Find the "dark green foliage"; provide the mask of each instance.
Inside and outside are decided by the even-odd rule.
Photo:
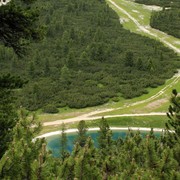
[[[69,155],[67,151],[67,137],[65,132],[66,128],[64,122],[61,129],[60,147],[61,147],[60,152],[62,160],[64,161],[66,157],[70,156]]]
[[[110,145],[111,147],[112,141],[112,131],[111,131],[109,126],[105,118],[103,116],[100,122],[99,127],[100,128],[98,140],[100,150],[101,149],[105,149],[109,147]]]
[[[127,52],[125,58],[125,66],[128,66],[133,67],[134,63],[133,56],[134,56],[132,52]]]
[[[87,140],[84,147],[82,149],[78,143],[74,146],[74,149],[71,156],[65,160],[61,167],[60,175],[57,177],[60,177],[62,179],[68,179],[72,180],[77,178],[78,179],[88,180],[89,179],[102,179],[98,166],[98,156],[97,151],[94,146],[92,141],[91,138],[87,138]]]
[[[43,109],[43,112],[46,113],[53,113],[51,114],[55,113],[58,113],[59,111],[56,107],[55,105],[49,104],[50,105],[46,105]]]
[[[160,43],[148,38],[134,34],[122,28],[119,22],[119,17],[107,5],[104,1],[89,0],[85,1],[79,0],[59,1],[51,0],[45,1],[40,0],[35,2],[34,6],[41,7],[41,12],[39,18],[40,24],[46,24],[47,34],[43,41],[40,43],[31,44],[31,50],[28,56],[23,60],[19,60],[8,50],[0,46],[0,65],[2,68],[2,72],[7,72],[11,71],[14,74],[18,74],[29,79],[29,82],[20,93],[20,104],[30,110],[36,110],[43,107],[48,104],[53,104],[59,107],[68,106],[72,108],[82,108],[99,105],[108,102],[111,98],[116,97],[120,94],[126,98],[132,98],[147,93],[146,87],[156,87],[164,83],[165,79],[171,77],[179,65],[178,57],[172,51],[165,47]]]
[[[26,180],[36,179],[40,180],[41,179],[46,179],[47,175],[51,174],[47,174],[46,167],[47,169],[48,170],[53,168],[51,167],[47,167],[47,164],[45,163],[48,159],[48,154],[46,151],[46,146],[45,141],[44,139],[40,139],[34,140],[33,139],[39,132],[41,128],[41,127],[40,123],[36,120],[34,115],[32,119],[27,119],[27,115],[28,115],[25,111],[21,111],[21,117],[14,129],[14,133],[13,140],[9,147],[9,149],[6,153],[2,158],[0,162],[0,178],[3,179],[28,179]]]
[[[10,75],[11,74],[7,74],[5,75],[1,75],[0,78],[0,89],[3,90],[1,89],[7,90],[11,90],[17,88],[21,88],[23,84],[28,83],[24,81],[19,77]]]
[[[36,8],[33,9],[31,5],[32,1],[18,1],[12,0],[4,6],[0,6],[0,20],[1,24],[0,31],[0,42],[2,42],[5,46],[13,48],[16,53],[20,56],[22,56],[23,55],[26,48],[26,46],[31,40],[35,40],[40,39],[41,33],[41,29],[33,22],[37,21],[38,17],[38,12]]]
[[[1,158],[8,146],[8,143],[11,142],[12,138],[12,130],[18,120],[17,112],[17,108],[15,104],[16,99],[13,91],[14,89],[22,87],[22,86],[24,82],[19,77],[15,77],[10,75],[3,75],[5,76],[0,76],[0,158]]]
[[[6,4],[0,7],[0,24],[1,22],[0,31],[0,64],[1,68],[0,79],[0,135],[0,159],[7,148],[9,143],[11,142],[13,133],[12,132],[13,127],[15,126],[18,120],[17,112],[17,106],[15,103],[15,98],[14,93],[15,89],[19,89],[15,92],[19,92],[19,90],[25,82],[19,77],[13,76],[6,73],[12,71],[10,72],[14,74],[19,70],[17,67],[18,62],[17,61],[17,57],[12,50],[13,49],[17,55],[22,56],[24,53],[25,47],[31,40],[35,40],[39,39],[41,34],[40,29],[37,25],[36,22],[38,14],[37,9],[31,10],[33,0],[28,1],[22,0],[24,1],[18,0],[16,1],[12,0]],[[10,63],[10,70],[5,68],[7,63]],[[34,69],[33,64],[30,67],[30,72],[33,72]],[[3,45],[10,47],[6,49]],[[18,67],[21,69],[23,67]],[[8,75],[2,75],[6,74]]]
[[[75,142],[76,143],[77,143],[82,147],[84,147],[86,143],[87,135],[86,134],[88,129],[86,124],[85,121],[81,120],[83,121],[80,121],[77,128],[78,130],[78,136]]]
[[[164,9],[164,10],[159,12],[155,12],[153,13],[151,18],[150,25],[154,28],[158,29],[165,32],[178,38],[180,38],[180,20],[180,9],[178,8],[173,8],[169,9]],[[179,5],[180,7],[180,2]]]
[[[157,5],[163,7],[163,10],[158,12],[153,12],[150,22],[150,24],[152,27],[160,30],[174,36],[178,38],[180,38],[180,17],[180,1],[178,0],[135,0],[136,2],[149,5]]]
[[[179,144],[180,142],[180,96],[179,96],[177,91],[174,89],[172,92],[172,96],[170,101],[171,103],[171,105],[169,107],[169,113],[168,111],[167,115],[169,118],[168,124],[167,122],[166,124],[166,128],[168,135],[168,144],[172,145],[171,146],[177,143]],[[174,133],[171,132],[174,131]]]
[[[129,130],[125,139],[112,140],[112,133],[106,120],[103,117],[99,125],[99,149],[95,148],[93,143],[90,137],[84,139],[87,129],[85,121],[81,121],[78,126],[79,135],[79,139],[75,145],[71,155],[65,153],[65,148],[67,142],[64,125],[62,126],[61,143],[61,158],[52,158],[45,150],[45,146],[44,139],[33,141],[34,135],[39,132],[40,125],[34,118],[26,120],[27,114],[22,111],[21,114],[21,119],[14,129],[14,137],[9,149],[0,161],[0,179],[25,179],[29,180],[34,179],[43,180],[54,179],[68,179],[72,180],[77,179],[87,180],[92,179],[104,180],[113,179],[160,179],[164,180],[173,179],[179,179],[180,175],[180,150],[178,129],[179,131],[179,125],[175,126],[172,122],[179,122],[179,97],[177,91],[173,89],[172,103],[172,107],[169,111],[168,116],[170,119],[168,133],[159,138],[154,135],[153,128],[146,137],[142,137],[141,132],[133,132]],[[170,132],[170,127],[173,127],[174,132]],[[84,146],[80,146],[82,142]]]

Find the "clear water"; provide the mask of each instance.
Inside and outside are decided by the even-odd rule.
[[[47,140],[47,149],[51,151],[53,156],[55,157],[59,157],[60,155],[60,135],[53,135],[55,136],[48,137]],[[77,133],[68,133],[67,136],[68,141],[67,144],[67,150],[70,152],[72,152],[74,144],[74,142],[77,137]],[[125,138],[128,131],[112,131],[113,133],[113,139],[116,140],[120,137],[123,139]],[[95,146],[97,147],[98,132],[96,131],[90,131],[86,134],[89,136],[93,139]],[[149,132],[141,132],[141,134],[144,138]],[[159,132],[154,132],[155,136],[160,137],[161,133]]]

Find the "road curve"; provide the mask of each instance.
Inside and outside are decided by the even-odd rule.
[[[103,117],[97,114],[104,113],[116,110],[123,109],[129,107],[130,107],[144,103],[149,102],[157,98],[163,94],[168,88],[170,88],[179,81],[180,75],[180,69],[177,74],[176,74],[170,79],[173,79],[173,81],[162,89],[159,92],[147,99],[133,103],[117,108],[102,109],[93,111],[82,115],[77,117],[65,119],[62,119],[49,122],[45,122],[44,121],[43,126],[48,126],[59,125],[63,123],[70,123],[77,122],[81,120],[86,120],[84,121],[100,119]],[[122,117],[147,116],[159,116],[166,115],[166,113],[158,112],[154,112],[150,113],[134,114],[128,114],[110,115],[104,116],[104,118]]]
[[[60,125],[64,123],[64,124],[68,123],[72,123],[81,121],[82,120],[87,121],[100,119],[103,117],[101,116],[87,116],[90,114],[86,114],[84,115],[72,118],[62,120],[58,120],[51,122],[47,122],[43,123],[43,126],[47,126]],[[166,114],[167,113],[157,112],[151,112],[153,113],[149,113],[133,114],[124,114],[116,115],[112,115],[102,116],[105,118],[122,117],[132,117],[147,116],[165,116]]]

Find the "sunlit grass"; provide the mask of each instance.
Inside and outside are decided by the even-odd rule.
[[[141,127],[158,128],[164,128],[166,123],[168,119],[166,116],[146,116],[142,117],[121,117],[111,118],[107,118],[108,124],[112,127]],[[55,126],[47,126],[43,127],[43,128],[40,134],[48,133],[49,132],[61,130],[62,125],[57,125]],[[86,121],[88,128],[98,127],[99,125],[99,121],[101,120],[94,120],[92,121]],[[72,123],[66,124],[66,128],[69,129],[73,128],[77,128],[77,126],[78,122],[74,122],[76,123]]]
[[[85,113],[87,113],[94,110],[97,107],[92,107],[80,109],[76,109],[65,107],[63,108],[59,108],[59,113],[55,114],[53,114],[43,113],[42,111],[38,113],[37,112],[38,119],[42,122],[48,122],[57,120],[61,119],[65,119],[74,117],[79,116]]]
[[[169,104],[169,98],[172,91],[172,89],[177,89],[178,93],[180,90],[180,85],[179,81],[171,87],[167,88],[162,95],[161,95],[155,99],[148,102],[127,107],[125,105],[131,104],[137,102],[145,100],[151,97],[173,82],[174,78],[172,79],[167,80],[165,84],[156,88],[148,88],[149,93],[132,99],[127,100],[127,99],[122,98],[121,97],[119,102],[110,102],[104,105],[89,108],[79,109],[61,108],[59,113],[57,114],[47,114],[40,112],[38,114],[38,119],[42,122],[46,122],[58,120],[63,119],[61,120],[79,116],[98,109],[118,108],[120,107],[123,109],[120,109],[104,113],[96,114],[95,116],[99,115],[101,116],[110,115],[125,114],[138,113],[159,112],[166,112],[168,108]],[[149,104],[156,102],[157,100],[157,103],[162,102],[157,106],[153,107],[153,103],[151,108],[149,108]],[[163,100],[166,99],[166,101]],[[124,107],[124,108],[121,107],[125,106]]]
[[[179,84],[180,78],[172,87],[170,86],[165,90],[163,94],[154,99],[150,101],[139,104],[132,106],[128,106],[130,107],[125,106],[124,108],[108,112],[104,113],[96,114],[101,116],[110,115],[124,114],[133,113],[140,113],[159,112],[166,112],[168,108],[169,104],[169,100],[172,90],[175,89],[179,92],[180,90],[180,82]],[[135,98],[134,98],[131,100],[124,100],[124,104],[128,105],[128,103],[131,104],[134,102],[137,102],[145,100],[151,97],[160,91],[171,83],[172,83],[173,79],[167,81],[165,81],[167,82],[163,85],[156,88],[148,88],[149,92],[148,94]],[[153,107],[153,103],[156,103],[157,100],[158,105]],[[116,103],[116,108],[118,108],[118,103]],[[152,106],[150,109],[150,105],[152,104]],[[120,105],[119,107],[121,107]]]

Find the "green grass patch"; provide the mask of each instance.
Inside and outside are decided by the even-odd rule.
[[[166,89],[163,94],[162,94],[156,98],[150,101],[135,105],[130,106],[128,107],[124,106],[124,108],[118,109],[113,111],[97,114],[101,116],[110,115],[124,114],[131,113],[139,113],[158,112],[166,112],[169,106],[169,100],[172,90],[175,89],[179,92],[180,90],[180,82],[179,84],[180,78],[176,83],[171,86],[170,86],[167,88]],[[148,88],[149,93],[136,98],[135,98],[128,100],[123,100],[114,104],[110,107],[108,108],[116,108],[123,107],[123,105],[128,105],[133,103],[142,101],[147,99],[151,97],[159,92],[164,88],[169,85],[173,82],[174,78],[173,79],[167,80],[165,84],[156,88]]]
[[[55,114],[51,114],[40,112],[38,110],[37,114],[38,118],[41,122],[48,122],[62,119],[62,120],[64,119],[71,118],[82,115],[82,114],[87,113],[94,110],[95,109],[97,108],[95,107],[91,107],[79,109],[77,109],[65,107],[66,108],[59,108],[59,113]]]
[[[166,116],[145,116],[141,117],[121,117],[111,118],[107,118],[108,124],[112,127],[141,127],[158,128],[164,128],[166,123],[168,119]],[[49,126],[43,127],[43,128],[40,134],[43,134],[49,132],[61,130],[61,125],[56,125],[58,126]],[[94,127],[98,127],[99,125],[99,121],[101,120],[92,120],[90,121],[86,121],[87,126],[90,128]],[[66,128],[69,129],[73,128],[77,128],[78,122],[74,122],[76,123],[72,123],[66,124]]]
[[[142,127],[159,128],[164,128],[165,126],[165,122],[167,122],[167,120],[166,116],[146,116],[142,117],[128,117],[112,118],[108,118],[107,120],[110,126],[115,126],[120,127],[118,126],[125,127]]]
[[[131,104],[140,101],[142,101],[149,98],[154,95],[173,82],[173,79],[169,79],[171,80],[167,80],[165,84],[160,86],[156,88],[149,88],[147,89],[149,93],[136,98],[130,99],[128,100],[120,97],[120,101],[115,103],[116,102],[110,102],[104,105],[99,106],[90,108],[78,109],[62,108],[58,114],[46,114],[41,112],[37,112],[38,118],[41,122],[46,122],[69,118],[76,117],[81,115],[98,109],[113,108],[117,108],[122,107],[125,105]],[[133,113],[140,113],[157,112],[166,112],[168,108],[169,104],[168,100],[172,91],[172,89],[177,89],[178,93],[180,90],[180,84],[178,80],[177,83],[172,86],[173,87],[169,86],[162,95],[153,100],[152,101],[133,106],[127,107],[109,112],[97,114],[101,116],[110,115],[122,114]],[[150,108],[149,109],[148,104],[152,103],[155,101],[161,101],[161,99],[167,99],[167,101],[162,103],[157,106],[152,107],[154,108]]]
[[[78,109],[73,109],[65,107],[66,108],[60,108],[58,114],[47,114],[40,112],[39,110],[37,114],[41,122],[55,121],[56,120],[65,119],[79,116],[86,113],[99,109],[124,107],[124,108],[110,112],[105,113],[101,113],[102,116],[107,115],[125,114],[128,113],[137,113],[158,112],[166,112],[169,105],[169,102],[167,101],[163,103],[159,106],[157,108],[155,105],[153,109],[147,107],[148,104],[158,100],[165,99],[163,98],[169,99],[172,89],[177,89],[178,91],[180,90],[180,86],[179,81],[171,87],[167,88],[166,90],[162,95],[151,101],[144,103],[128,107],[123,106],[147,99],[154,95],[160,91],[171,83],[172,83],[173,79],[169,79],[171,80],[167,80],[165,84],[160,86],[156,88],[149,88],[147,89],[149,93],[129,100],[119,97],[119,102],[115,102],[111,101],[109,103],[99,106],[90,108]],[[131,16],[132,16],[137,19],[140,24],[144,25],[148,25],[150,20],[151,12],[150,10],[144,8],[143,5],[135,3],[131,1],[117,0],[112,0],[116,3],[122,8],[131,14]],[[125,27],[125,28],[137,33],[144,35],[146,34],[139,31],[137,31],[137,27],[132,20],[130,20],[122,25]],[[121,17],[129,19],[127,15],[120,11],[115,7],[107,0],[107,2],[118,14]],[[169,42],[173,42],[178,39],[176,38],[171,37]],[[164,34],[160,32],[157,32],[159,37],[164,37]],[[140,17],[144,17],[143,19]],[[170,37],[165,37],[168,38]]]

